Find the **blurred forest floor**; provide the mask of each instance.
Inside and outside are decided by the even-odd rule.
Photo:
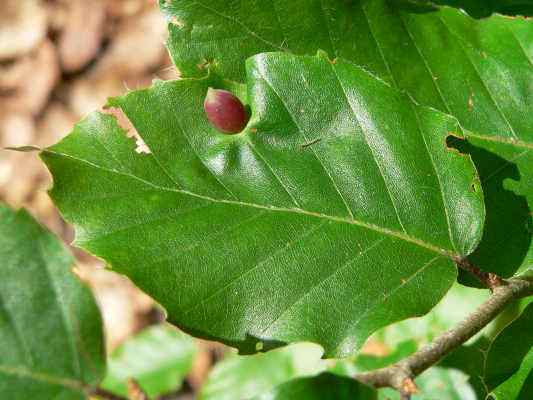
[[[128,90],[149,86],[153,79],[176,79],[177,75],[164,46],[166,25],[155,0],[2,0],[0,11],[0,147],[31,145],[45,147],[55,143],[69,132],[75,123],[92,111],[102,108],[108,97],[120,95]],[[127,279],[104,270],[101,261],[73,248],[78,261],[77,271],[93,289],[103,312],[108,350],[112,350],[133,334],[143,328],[162,319],[162,313],[152,300],[135,288]],[[51,177],[35,152],[23,153],[0,150],[0,200],[15,208],[25,207],[42,223],[68,243],[73,240],[73,229],[62,220],[45,191],[51,187]],[[217,346],[202,341],[193,369],[188,378],[188,386],[193,389],[202,383],[210,367]],[[105,110],[117,115],[122,126],[128,126],[128,121],[115,110]],[[130,134],[135,135],[131,125]]]

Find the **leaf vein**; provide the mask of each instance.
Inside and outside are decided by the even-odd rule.
[[[467,51],[460,38],[456,41],[458,42],[464,54],[476,73],[476,74],[487,93],[489,97],[495,106],[498,112],[508,126],[512,135],[516,138],[518,138],[512,126],[493,96],[492,92],[489,89],[486,83],[480,74],[478,68],[472,60],[468,51]],[[438,16],[438,18],[446,29],[450,32],[451,35],[456,36],[456,35],[449,27],[441,16]]]
[[[204,4],[199,1],[195,1],[194,3],[207,10],[242,27],[249,35],[254,37],[264,43],[283,52],[283,48],[268,40],[264,38],[255,32],[250,29],[243,23],[237,19],[222,13],[215,9]]]
[[[341,193],[337,185],[332,176],[312,146],[310,146],[310,149],[313,154],[323,170],[328,177],[333,187],[339,196],[344,205],[345,206],[349,216],[354,220],[354,216],[346,200]],[[267,80],[265,76],[261,74],[262,78],[267,85],[271,88],[278,98],[282,103],[290,116],[295,126],[302,135],[307,143],[310,141],[302,128],[297,124],[296,119],[292,115],[289,110],[282,98],[278,93],[271,83]]]
[[[395,211],[396,216],[399,223],[404,233],[407,234],[407,232],[401,220],[397,206],[394,200],[389,187],[386,180],[381,167],[376,157],[375,153],[373,149],[370,145],[368,141],[366,130],[363,125],[360,121],[356,111],[353,107],[349,99],[345,89],[335,69],[334,65],[330,64],[333,72],[340,87],[345,99],[347,104],[350,108],[363,134],[363,138],[372,156],[372,158],[378,170],[383,181],[384,185],[386,189],[391,203]]]
[[[306,238],[320,229],[325,225],[326,225],[327,221],[324,221],[310,228],[305,230],[302,234],[294,238],[290,242],[279,248],[279,249],[268,255],[268,257],[254,265],[253,266],[229,281],[222,287],[216,290],[191,308],[187,309],[184,313],[187,314],[193,311],[207,302],[218,294],[222,292],[230,286],[244,277],[250,273],[258,269],[262,265],[263,265],[278,255],[286,251],[297,243]]]
[[[339,223],[344,223],[357,226],[399,239],[419,246],[444,256],[449,257],[453,257],[458,255],[448,250],[440,248],[432,244],[404,233],[359,220],[345,217],[339,217],[298,208],[287,208],[257,204],[225,199],[218,199],[200,194],[181,189],[158,186],[137,176],[119,171],[103,167],[86,160],[78,158],[68,154],[53,151],[45,148],[44,152],[72,159],[78,162],[84,163],[94,168],[111,173],[128,177],[160,190],[173,192],[222,204],[230,204],[238,206],[255,208],[273,212],[297,214],[324,219]]]
[[[359,252],[353,257],[348,261],[335,270],[330,274],[317,283],[313,285],[300,296],[291,304],[276,318],[264,329],[262,330],[261,335],[263,335],[276,323],[296,305],[302,301],[307,297],[319,287],[329,280],[336,276],[351,265],[358,259],[371,250],[375,247],[381,244],[386,238],[382,238],[375,241],[365,249],[361,252]]]

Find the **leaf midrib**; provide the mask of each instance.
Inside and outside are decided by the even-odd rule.
[[[444,249],[422,240],[403,233],[353,218],[351,219],[311,211],[300,208],[289,208],[245,202],[237,200],[219,199],[182,189],[165,187],[157,185],[151,182],[129,173],[101,166],[90,161],[68,154],[56,151],[51,148],[46,148],[42,152],[47,153],[62,157],[66,157],[104,171],[118,175],[126,176],[161,191],[172,192],[201,199],[215,203],[254,208],[274,212],[296,214],[317,218],[326,219],[338,223],[344,223],[357,226],[417,245],[433,252],[453,259],[461,256],[449,250]]]

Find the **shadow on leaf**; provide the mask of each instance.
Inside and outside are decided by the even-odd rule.
[[[520,172],[515,164],[485,149],[473,145],[467,141],[451,136],[447,140],[447,146],[460,152],[471,156],[475,164],[479,174],[484,195],[486,210],[485,226],[482,239],[476,250],[468,257],[469,261],[483,270],[496,273],[505,278],[512,276],[520,267],[528,251],[532,238],[531,228],[532,224],[531,212],[525,197],[518,195],[510,190],[505,189],[505,180],[510,179],[517,181],[521,179]],[[461,271],[459,275],[459,282],[469,286],[480,287],[480,283]]]
[[[483,1],[475,0],[388,0],[390,4],[404,11],[412,13],[423,13],[438,10],[438,6],[448,6],[462,9],[470,16],[477,19],[490,17],[494,13],[498,13],[511,16],[521,15],[522,16],[529,16],[533,15],[533,5],[526,0],[521,1],[511,1],[487,0]]]

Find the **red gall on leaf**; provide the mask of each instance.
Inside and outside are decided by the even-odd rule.
[[[229,134],[235,134],[241,132],[247,124],[249,118],[246,109],[239,99],[229,91],[209,88],[204,103],[204,109],[208,119],[213,126],[220,131]]]

